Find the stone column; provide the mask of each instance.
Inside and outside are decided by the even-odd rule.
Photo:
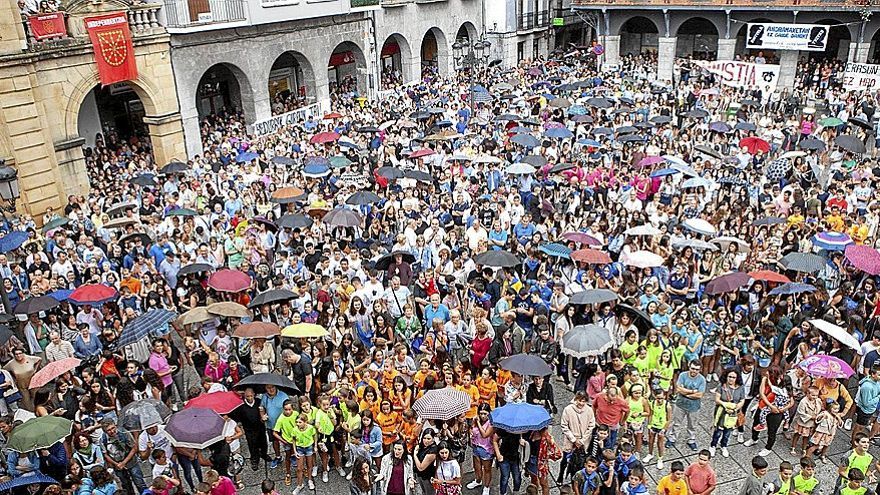
[[[159,167],[163,166],[173,160],[185,161],[191,157],[186,155],[189,147],[186,142],[185,144],[180,112],[161,116],[146,116],[142,119],[148,127],[155,160]],[[198,147],[201,148],[201,142]]]
[[[59,142],[54,144],[59,176],[61,177],[64,196],[66,198],[72,195],[79,195],[84,191],[88,191],[90,186],[84,157],[82,147],[86,140],[82,137],[62,142]]]
[[[268,92],[268,85],[262,85],[256,87],[253,101],[254,105],[254,121],[248,121],[248,124],[266,119],[272,117],[271,103]]]
[[[404,82],[409,82],[421,80],[420,68],[421,62],[420,55],[413,55],[406,59],[405,60],[401,53],[401,63]]]
[[[314,82],[315,88],[315,94],[318,102],[325,106],[323,108],[330,108],[329,80],[327,70],[323,70],[319,67],[315,72],[315,78]]]
[[[780,74],[779,87],[784,88],[786,87],[791,88],[794,86],[796,71],[799,58],[799,51],[795,50],[785,50],[780,52]]]
[[[862,42],[858,43],[850,43],[849,46],[847,61],[849,62],[862,63],[866,63],[869,55],[871,46],[870,42]]]
[[[737,42],[736,38],[727,38],[727,39],[721,37],[718,41],[717,60],[733,60],[735,56],[736,42]]]
[[[0,54],[15,54],[27,49],[27,43],[19,8],[14,0],[4,0],[0,2]]]
[[[659,80],[672,82],[673,78],[674,61],[676,50],[677,37],[660,37],[658,40],[658,70],[657,75]]]
[[[605,51],[604,56],[604,63],[613,64],[619,63],[620,59],[620,35],[609,35],[604,37],[604,47]]]

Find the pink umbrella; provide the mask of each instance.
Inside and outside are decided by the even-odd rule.
[[[562,234],[562,238],[571,241],[578,243],[583,244],[590,246],[601,246],[602,242],[590,235],[582,232],[567,232]]]
[[[844,361],[836,357],[818,354],[807,357],[797,365],[801,368],[808,374],[812,376],[821,377],[829,379],[843,379],[848,378],[854,374],[854,370]]]
[[[418,150],[413,152],[410,156],[410,158],[420,158],[433,155],[435,154],[434,150],[433,150],[429,148],[422,148]]]
[[[644,167],[654,165],[660,163],[662,163],[666,160],[660,156],[647,156],[638,162],[638,167]]]
[[[845,252],[846,259],[856,268],[870,275],[876,275],[880,274],[880,253],[875,249],[868,246],[851,244],[846,247]]]
[[[51,362],[34,374],[31,378],[28,388],[33,389],[39,388],[49,383],[53,380],[67,372],[73,370],[81,364],[81,361],[76,358],[71,357]]]
[[[248,288],[251,284],[251,280],[249,275],[239,270],[223,269],[212,274],[207,281],[208,286],[218,291],[227,292],[239,292]]]
[[[311,143],[316,144],[324,144],[334,142],[340,138],[340,134],[330,131],[328,132],[322,132],[314,135],[310,140]]]

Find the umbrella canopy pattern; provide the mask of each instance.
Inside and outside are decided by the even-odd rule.
[[[228,292],[233,293],[240,292],[250,287],[252,282],[249,275],[238,270],[224,269],[214,273],[208,278],[207,285],[213,289],[222,292]]]
[[[165,432],[173,446],[182,448],[203,449],[225,438],[223,434],[225,421],[219,414],[210,409],[192,407],[185,409],[172,415],[165,427]]]
[[[280,335],[281,331],[280,327],[276,323],[257,321],[248,323],[237,326],[233,334],[234,337],[251,339],[258,338],[271,338]]]
[[[710,295],[716,295],[726,293],[734,292],[744,287],[750,282],[751,278],[748,274],[740,272],[734,272],[718,277],[712,280],[706,285],[705,292]]]
[[[164,423],[172,414],[171,410],[162,402],[152,398],[149,398],[133,402],[123,407],[120,412],[121,424],[123,428],[129,431],[143,430],[151,426]]]
[[[479,254],[473,258],[474,262],[479,265],[484,266],[504,268],[508,268],[517,266],[521,264],[521,260],[515,255],[506,251],[499,251],[491,250]]]
[[[836,357],[822,354],[815,354],[807,357],[798,363],[798,366],[811,376],[824,378],[832,380],[841,379],[847,379],[853,375],[854,371],[849,364]]]
[[[845,248],[845,257],[854,267],[870,275],[880,275],[880,253],[875,249],[868,246],[851,244]]]
[[[447,421],[466,413],[471,408],[471,398],[466,392],[447,387],[439,390],[429,390],[421,397],[414,402],[412,408],[421,417],[425,419]]]
[[[248,376],[237,383],[234,387],[237,390],[243,390],[247,388],[252,388],[257,393],[266,393],[266,386],[272,386],[283,391],[289,395],[300,395],[301,392],[294,382],[285,376],[280,375],[276,373],[257,373]]]
[[[310,323],[299,323],[285,327],[281,332],[282,337],[298,338],[320,338],[328,335],[327,329],[319,325]]]
[[[788,270],[807,273],[815,273],[821,270],[826,264],[825,259],[818,255],[810,253],[793,252],[784,256],[779,262]]]
[[[242,399],[234,392],[228,391],[226,392],[216,392],[200,395],[186,402],[185,409],[197,408],[200,409],[209,409],[219,414],[228,414],[243,404]]]
[[[578,305],[583,304],[602,304],[602,303],[615,301],[618,299],[618,295],[613,291],[606,289],[589,289],[584,291],[578,292],[572,295],[569,300],[569,304],[574,304]]]
[[[54,361],[49,363],[35,373],[31,378],[28,388],[33,390],[42,387],[46,385],[68,371],[76,369],[81,363],[80,359],[73,357],[69,357]]]
[[[98,305],[115,300],[118,295],[117,289],[101,284],[87,284],[77,287],[68,298],[70,302],[81,305]]]
[[[546,376],[552,373],[552,369],[543,359],[536,355],[530,354],[517,354],[503,359],[499,362],[499,366],[503,369],[526,376]]]
[[[35,314],[53,309],[59,306],[61,302],[50,296],[39,296],[26,299],[15,306],[14,311],[15,314],[28,315]]]
[[[124,346],[135,343],[147,337],[154,337],[167,334],[169,324],[179,316],[175,312],[164,309],[152,309],[140,315],[126,325],[118,338],[117,343],[118,346]]]
[[[6,448],[19,453],[25,453],[43,449],[47,449],[62,440],[70,434],[73,426],[73,422],[64,418],[50,415],[31,419],[13,429],[10,433],[6,443]]]
[[[576,358],[582,358],[593,357],[604,354],[614,343],[610,330],[600,325],[592,324],[576,326],[563,336],[561,344],[561,351]]]
[[[252,315],[245,306],[234,302],[230,302],[218,302],[207,306],[207,312],[212,315],[230,318],[250,318]]]

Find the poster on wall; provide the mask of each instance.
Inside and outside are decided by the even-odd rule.
[[[102,86],[106,86],[114,83],[132,80],[136,79],[138,75],[132,39],[126,12],[118,12],[84,19],[85,25],[94,49],[94,53]]]
[[[725,85],[737,88],[756,89],[761,89],[764,94],[768,95],[776,89],[779,79],[780,65],[760,64],[729,60],[723,61],[694,61],[696,65],[714,75]]]
[[[843,75],[843,85],[844,89],[857,91],[866,90],[877,90],[880,86],[880,65],[876,64],[854,63],[847,63]]]
[[[826,25],[799,24],[761,23],[749,23],[747,30],[746,48],[755,49],[824,51],[827,45],[830,26]]]

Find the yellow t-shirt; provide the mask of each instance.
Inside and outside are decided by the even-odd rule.
[[[297,427],[293,429],[292,435],[295,440],[295,445],[302,448],[314,446],[317,433],[315,427],[311,425],[308,425],[303,431]]]
[[[657,486],[657,495],[687,495],[688,491],[687,484],[684,478],[677,481],[673,481],[671,475],[665,475],[660,481]]]
[[[290,443],[293,443],[295,437],[293,431],[297,430],[296,421],[299,414],[296,410],[290,416],[286,416],[282,413],[276,421],[274,431],[279,432],[283,440]]]

